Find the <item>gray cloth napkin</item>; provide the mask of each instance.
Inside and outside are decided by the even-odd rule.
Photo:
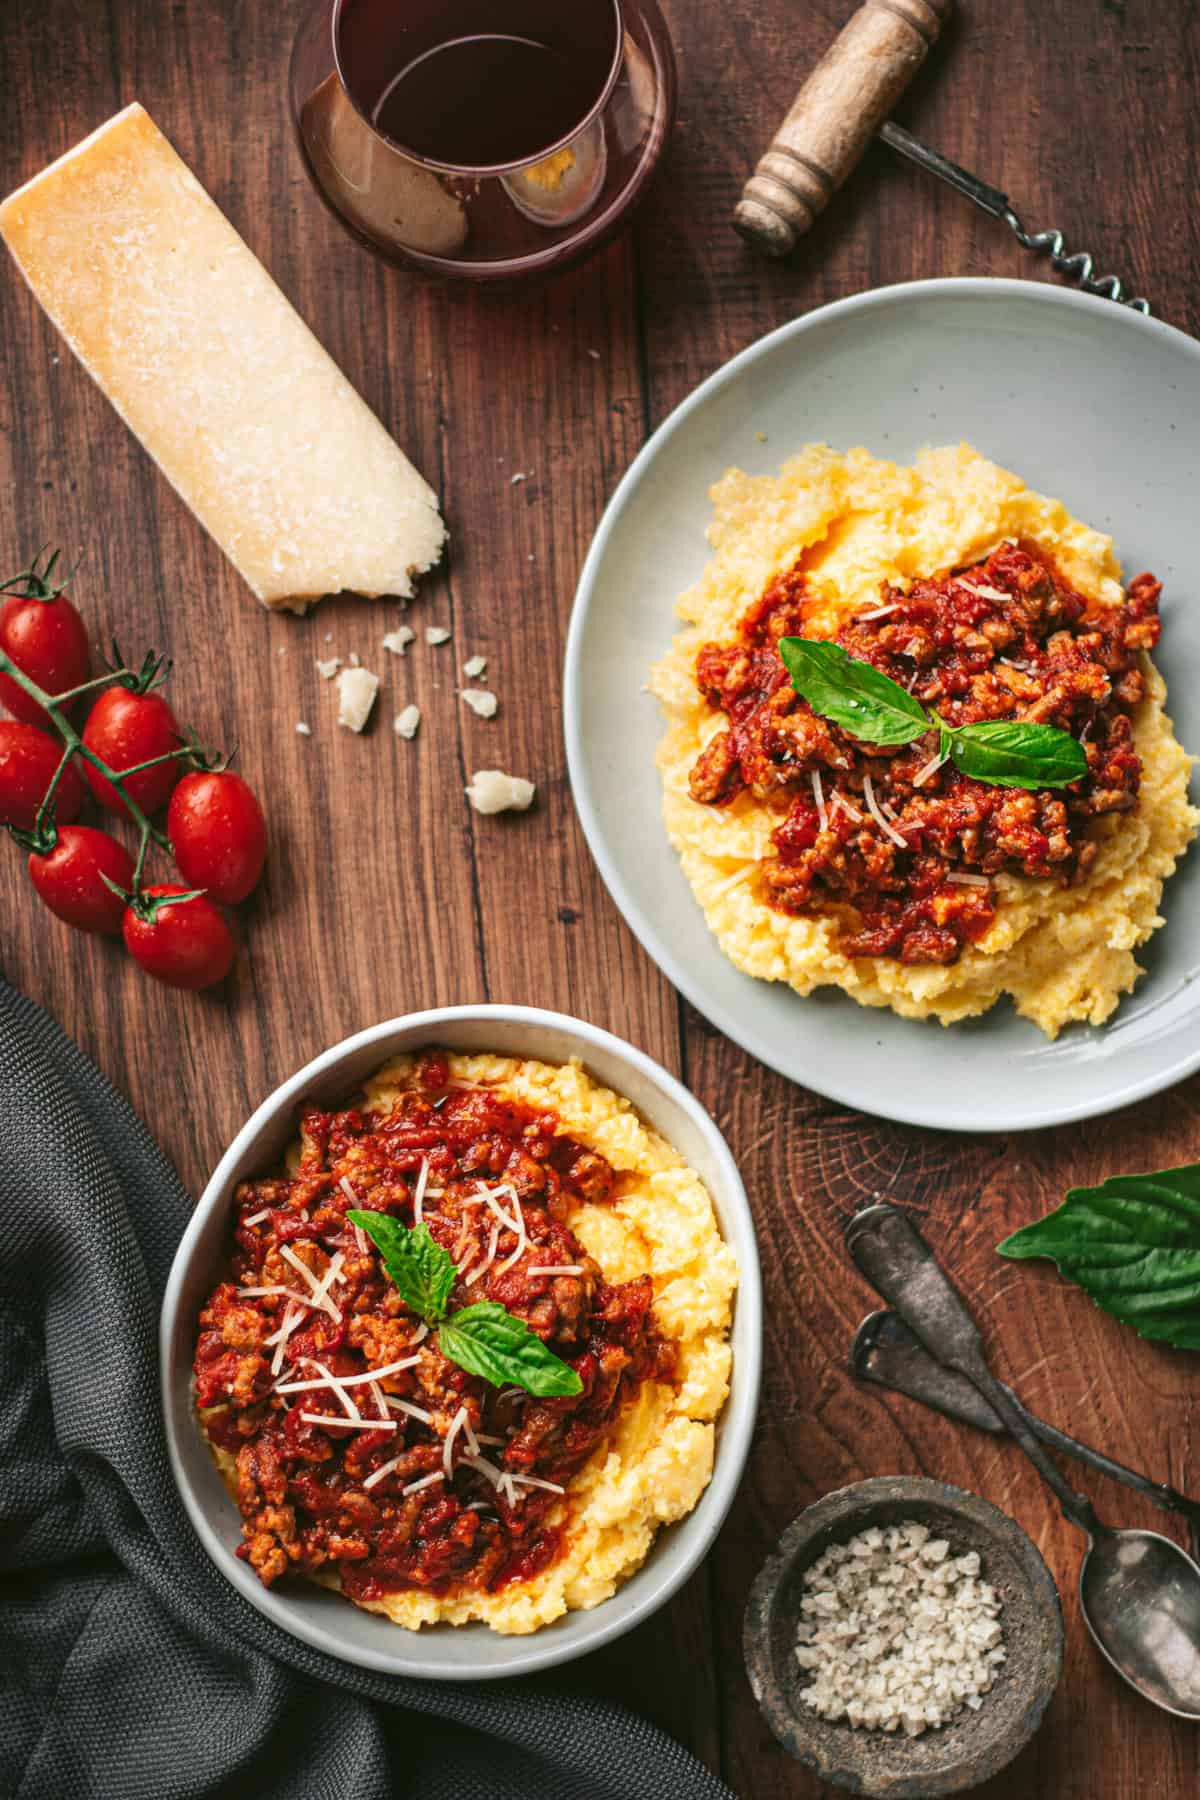
[[[588,1695],[586,1664],[544,1682],[441,1684],[395,1679],[342,1665],[289,1638],[251,1608],[211,1563],[188,1524],[169,1472],[158,1397],[156,1330],[159,1299],[190,1204],[175,1172],[126,1103],[45,1013],[0,980],[0,1792],[24,1800],[195,1800],[212,1795],[274,1800],[485,1800],[732,1800],[728,1789],[677,1743],[619,1706]]]

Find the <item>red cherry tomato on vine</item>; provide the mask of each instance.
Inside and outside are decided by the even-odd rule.
[[[177,868],[189,885],[204,889],[212,900],[231,906],[245,899],[259,880],[266,852],[266,824],[258,800],[242,777],[230,770],[186,773],[173,792],[167,817],[167,830]]]
[[[90,671],[90,655],[86,628],[75,606],[61,594],[45,599],[16,594],[0,602],[0,647],[19,669],[52,697],[85,683]],[[42,725],[49,723],[48,715],[7,672],[0,671],[0,702],[17,720]]]
[[[28,830],[33,826],[40,806],[61,759],[63,747],[59,740],[29,723],[11,720],[0,720],[0,823]],[[55,817],[59,823],[68,823],[78,815],[83,798],[83,788],[74,764],[70,763],[64,772],[55,794]]]
[[[125,847],[104,831],[89,826],[67,825],[58,828],[56,845],[45,854],[30,854],[28,866],[33,885],[49,910],[69,925],[82,931],[116,935],[120,934],[127,902],[104,884],[103,875],[122,889],[131,889],[135,862]]]
[[[119,686],[104,691],[94,704],[82,733],[84,744],[119,773],[179,748],[180,736],[174,712],[159,693],[136,694]],[[180,773],[180,760],[172,760],[131,776],[126,785],[129,795],[145,813],[154,813],[166,803]],[[120,814],[125,810],[119,792],[97,771],[85,762],[85,776],[98,802],[109,810]]]
[[[228,974],[235,955],[235,943],[226,921],[206,897],[197,896],[165,905],[154,905],[158,900],[190,891],[174,883],[144,889],[142,902],[150,916],[141,916],[132,906],[126,909],[123,925],[125,947],[144,970],[154,978],[174,988],[197,990],[216,984]]]

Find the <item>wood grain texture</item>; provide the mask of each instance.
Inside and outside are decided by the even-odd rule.
[[[566,787],[559,695],[564,628],[582,555],[607,496],[650,428],[729,354],[798,312],[866,286],[936,274],[1038,274],[1006,232],[876,147],[786,266],[762,262],[728,228],[735,197],[801,82],[852,10],[843,0],[668,0],[682,74],[680,119],[659,184],[630,234],[590,265],[543,288],[498,295],[430,285],[375,264],[349,245],[308,189],[289,135],[282,78],[296,9],[225,0],[46,0],[6,11],[0,34],[0,189],[7,191],[135,96],[145,103],[444,499],[453,553],[407,616],[452,626],[452,643],[390,659],[379,646],[398,609],[339,600],[304,620],[266,616],[154,472],[9,270],[0,274],[0,545],[13,567],[43,540],[88,546],[77,594],[98,632],[175,655],[172,701],[206,739],[239,743],[241,767],[268,795],[274,841],[265,886],[244,914],[245,949],[225,992],[195,999],[150,986],[112,946],[76,940],[37,911],[15,852],[5,853],[0,951],[7,975],[53,1012],[135,1103],[195,1191],[252,1106],[312,1053],[358,1027],[417,1006],[490,997],[563,1007],[626,1035],[683,1074],[726,1132],[745,1173],[760,1230],[768,1302],[764,1404],[747,1481],[715,1552],[679,1600],[636,1634],[560,1678],[617,1693],[693,1745],[748,1800],[808,1800],[823,1789],[777,1748],[755,1710],[741,1666],[740,1619],[748,1586],[778,1531],[822,1491],[869,1473],[925,1470],[982,1492],[1025,1522],[1053,1566],[1067,1609],[1068,1670],[1045,1729],[987,1800],[1105,1800],[1194,1794],[1200,1784],[1195,1733],[1138,1702],[1099,1661],[1076,1614],[1077,1545],[1013,1450],[856,1387],[844,1371],[848,1334],[872,1301],[841,1255],[840,1227],[856,1206],[881,1193],[914,1207],[977,1305],[990,1348],[1031,1405],[1159,1477],[1194,1486],[1194,1363],[1135,1339],[1042,1269],[1000,1263],[993,1245],[1078,1180],[1200,1156],[1200,1082],[1096,1124],[1028,1137],[956,1139],[849,1114],[764,1072],[680,1003],[620,923],[588,859]],[[1200,24],[1186,0],[1012,0],[1000,7],[966,3],[900,107],[900,120],[1010,192],[1030,226],[1052,223],[1150,296],[1159,315],[1189,330],[1200,325],[1195,191]],[[375,730],[361,740],[339,731],[315,658],[354,651],[385,678]],[[539,781],[537,809],[524,818],[479,820],[461,803],[463,781],[478,766],[506,766]],[[486,653],[500,715],[482,723],[456,701],[463,659]],[[1099,1482],[1096,1501],[1130,1522],[1162,1519]],[[412,698],[425,716],[415,744],[394,739],[389,719]]]

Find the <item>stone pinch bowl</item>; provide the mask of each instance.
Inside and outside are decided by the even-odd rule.
[[[774,1734],[792,1755],[835,1787],[881,1800],[913,1800],[962,1792],[993,1776],[1010,1762],[1035,1734],[1062,1673],[1063,1627],[1059,1595],[1045,1562],[1026,1532],[989,1501],[933,1479],[898,1476],[869,1479],[831,1493],[804,1511],[785,1532],[752,1588],[744,1620],[744,1653],[752,1691]],[[947,1725],[915,1738],[828,1721],[805,1706],[799,1696],[810,1680],[793,1653],[804,1573],[823,1551],[871,1526],[887,1527],[911,1519],[949,1541],[951,1555],[979,1552],[983,1578],[997,1588],[1004,1604],[1000,1618],[1008,1655],[979,1711],[966,1710]]]

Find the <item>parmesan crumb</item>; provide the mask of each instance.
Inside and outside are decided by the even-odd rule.
[[[379,678],[361,666],[342,669],[337,678],[338,697],[339,701],[338,724],[357,733],[363,730],[369,718],[379,687]]]
[[[451,629],[441,626],[427,626],[424,633],[426,643],[434,646],[443,644],[451,638]]]
[[[535,785],[526,779],[512,776],[498,770],[481,770],[474,774],[471,783],[465,790],[472,806],[481,814],[492,814],[509,810],[523,811],[529,809],[535,794]]]
[[[918,1736],[951,1721],[966,1707],[977,1711],[1007,1656],[999,1617],[1002,1603],[994,1587],[982,1579],[978,1553],[952,1556],[947,1540],[932,1537],[928,1527],[911,1520],[889,1527],[871,1526],[844,1544],[831,1545],[804,1574],[795,1646],[796,1661],[813,1682],[799,1694],[802,1701],[825,1719],[847,1721],[850,1726]]]
[[[357,652],[351,652],[349,658],[350,667],[357,668],[361,667],[361,658]]]
[[[498,706],[497,696],[489,690],[480,688],[460,689],[460,697],[478,717],[489,719],[495,716]]]
[[[342,665],[340,658],[333,657],[328,659],[317,659],[316,666],[320,677],[324,680],[330,680],[337,674]]]
[[[408,645],[415,640],[416,634],[413,628],[407,625],[402,625],[384,636],[382,640],[383,647],[392,654],[401,656],[405,655]]]
[[[510,485],[514,486],[523,483],[529,479],[529,474],[526,472],[516,472],[510,479]]]
[[[485,674],[487,666],[487,658],[482,655],[474,655],[463,665],[464,673],[468,678],[477,679]]]
[[[420,722],[421,716],[419,707],[411,703],[395,716],[393,724],[394,733],[407,740],[412,740],[416,735]]]
[[[309,738],[312,734],[311,726],[306,721],[298,721],[295,726],[296,733]]]

